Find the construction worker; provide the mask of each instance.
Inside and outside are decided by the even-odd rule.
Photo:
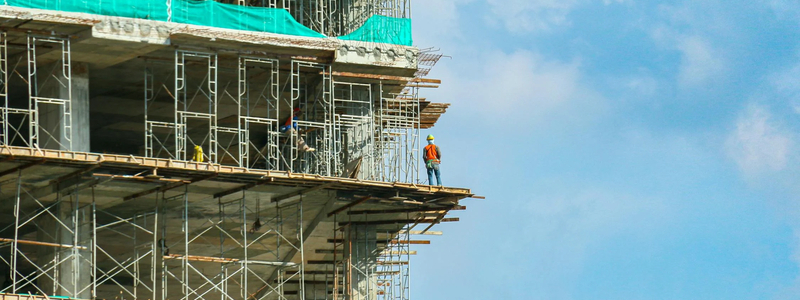
[[[198,145],[195,145],[194,148],[194,154],[192,160],[196,162],[204,162],[204,159],[202,147]]]
[[[441,152],[439,147],[434,144],[434,135],[428,135],[427,138],[428,145],[424,149],[423,158],[426,164],[427,173],[429,181],[429,185],[433,185],[433,175],[435,175],[437,181],[437,185],[442,186],[440,175],[440,171],[439,167],[441,156]]]
[[[280,127],[280,132],[284,133],[293,134],[297,131],[297,145],[298,149],[302,152],[312,152],[316,150],[316,149],[307,145],[301,135],[299,131],[297,121],[302,113],[300,108],[294,108],[292,116],[287,119],[283,126]]]

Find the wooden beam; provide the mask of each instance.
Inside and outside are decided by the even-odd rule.
[[[197,182],[213,178],[218,175],[215,173],[209,175],[198,177],[185,181],[176,182],[163,186],[147,190],[124,197],[122,201],[127,201],[131,200],[154,193],[168,191],[185,185],[189,185]]]
[[[282,195],[272,198],[271,202],[275,203],[279,206],[285,203],[293,200],[297,198],[298,199],[303,195],[333,186],[336,183],[330,182],[332,183],[326,183],[315,186],[310,188],[304,189],[286,194]]]
[[[21,165],[7,170],[0,172],[0,177],[14,173],[19,171],[24,170],[37,165],[43,164],[47,160],[45,159],[41,159],[43,160],[39,160],[31,162],[27,164]]]
[[[391,244],[406,244],[423,245],[427,245],[431,244],[431,241],[425,240],[392,240],[388,243]]]
[[[432,223],[421,232],[426,232],[430,229],[437,224],[439,224],[439,221],[443,219],[446,215],[447,214],[441,214],[437,219],[437,221]]]
[[[317,284],[334,284],[334,281],[329,281],[311,280],[304,280],[303,283],[306,284],[316,285]],[[297,284],[301,281],[297,280],[293,279],[294,280],[287,280],[283,281],[284,283],[291,284]],[[275,282],[279,282],[276,280],[272,281]]]
[[[413,235],[435,235],[439,236],[443,235],[443,232],[441,231],[425,231],[427,232],[419,231],[409,231],[408,234]],[[405,232],[406,231],[401,231],[398,233],[404,234]]]
[[[17,239],[16,242],[19,244],[34,245],[39,246],[43,246],[59,248],[76,248],[82,250],[86,250],[89,248],[85,246],[76,246],[65,244],[53,243],[36,241],[22,240]],[[16,240],[8,238],[0,238],[0,242],[5,242],[12,243]]]
[[[401,224],[426,223],[430,224],[438,221],[434,219],[424,219],[420,220],[410,219],[403,219],[401,220],[390,220],[374,221],[352,222],[340,222],[339,224],[340,226],[349,224],[352,225],[380,225]],[[460,220],[459,218],[444,218],[439,221],[442,222],[456,222]]]
[[[59,183],[66,180],[76,176],[78,176],[91,171],[100,167],[99,163],[86,168],[76,171],[60,177],[56,179],[51,181],[50,184]]]
[[[164,178],[151,178],[143,176],[118,175],[100,173],[95,173],[91,175],[94,177],[105,177],[112,180],[119,180],[140,181],[152,183],[158,182],[161,183],[178,183],[182,184],[190,182],[187,180],[174,179]]]
[[[267,179],[246,184],[242,186],[221,192],[217,193],[212,196],[215,198],[221,198],[238,192],[245,191],[260,185],[266,184],[273,181],[272,177]]]
[[[203,262],[224,263],[222,264],[233,263],[244,263],[244,261],[240,259],[234,258],[227,258],[215,257],[192,255],[171,254],[162,256],[163,259],[171,259]],[[247,263],[257,265],[284,266],[294,266],[297,264],[290,262],[278,262],[266,261],[248,260]]]
[[[378,240],[377,239],[376,244],[388,244],[386,243],[393,244],[430,244],[430,241],[422,240],[412,240],[408,241],[398,240],[395,239],[390,241],[382,240]],[[328,239],[328,243],[341,243],[345,241],[342,239]]]
[[[346,213],[349,215],[378,214],[406,213],[423,212],[421,213],[428,212],[437,212],[453,210],[466,210],[466,206],[454,206],[451,208],[425,208],[403,209],[376,210],[370,210],[350,211]]]
[[[411,82],[441,84],[441,80],[435,79],[421,78],[407,77],[387,75],[371,74],[333,71],[333,72],[329,73],[333,76],[343,77],[360,78],[367,79],[386,80],[390,81]],[[326,74],[325,72],[320,74]]]
[[[371,199],[373,197],[369,196],[365,196],[360,199],[347,204],[327,214],[329,215],[326,216],[330,217],[357,205],[361,204]]]
[[[391,255],[395,256],[404,255],[417,255],[417,251],[413,250],[411,251],[385,251],[380,253],[383,255]]]
[[[381,265],[406,265],[410,263],[407,261],[377,261],[376,264]]]
[[[395,255],[417,255],[417,251],[384,251],[380,253],[382,254]],[[335,254],[342,255],[344,251],[340,250],[336,251],[333,249],[316,249],[315,252],[317,254]]]
[[[303,273],[306,275],[323,275],[334,274],[337,272],[333,270],[307,270]]]

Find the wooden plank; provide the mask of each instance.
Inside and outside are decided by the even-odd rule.
[[[429,208],[431,207],[408,209],[398,209],[376,210],[368,210],[350,211],[346,214],[351,215],[374,214],[380,214],[403,213],[424,212],[440,213],[441,211],[458,210],[466,210],[466,206],[454,206],[449,208]]]
[[[343,77],[360,78],[367,79],[386,80],[390,81],[413,82],[425,83],[442,84],[441,80],[435,79],[421,78],[407,77],[387,75],[371,74],[335,71],[330,73],[333,76]],[[326,74],[324,71],[319,74]]]
[[[186,185],[213,178],[217,176],[217,174],[211,174],[209,175],[203,176],[188,180],[189,181],[182,180],[175,182],[169,184],[164,186],[158,187],[140,192],[124,197],[122,201],[127,201],[131,200],[148,195],[153,193],[167,191]]]
[[[388,243],[390,244],[404,244],[423,245],[427,245],[431,244],[431,241],[425,240],[393,240]]]
[[[352,225],[381,225],[402,224],[425,223],[429,224],[438,222],[437,220],[433,219],[413,220],[415,219],[406,219],[402,220],[390,220],[374,221],[352,222],[340,222],[339,224],[340,226],[349,224]],[[456,222],[460,220],[459,218],[443,218],[439,222]]]
[[[402,193],[426,195],[437,194],[451,194],[455,196],[467,197],[473,194],[469,189],[448,187],[423,186],[407,183],[362,180],[293,173],[282,171],[250,169],[216,164],[143,157],[130,155],[120,155],[76,152],[8,146],[1,146],[0,151],[0,157],[4,158],[13,157],[18,160],[37,161],[48,159],[47,163],[54,162],[70,164],[76,167],[83,167],[88,163],[101,163],[103,167],[114,168],[139,168],[148,169],[157,168],[171,172],[181,172],[187,174],[219,174],[232,180],[222,180],[228,182],[251,182],[271,178],[276,184],[283,185],[314,184],[333,182],[338,183],[336,188],[359,189],[400,189]]]
[[[43,160],[39,160],[31,162],[27,164],[22,165],[0,172],[0,177],[14,173],[19,171],[24,170],[37,165],[43,164],[47,160],[45,159],[41,159]]]
[[[330,217],[341,212],[346,210],[350,208],[363,203],[367,201],[373,197],[370,196],[366,196],[358,200],[347,204],[327,214],[329,215],[326,216]]]
[[[439,231],[429,231],[425,232],[421,231],[411,231],[407,233],[411,235],[435,235],[439,236],[443,235],[443,232]],[[403,234],[406,232],[404,231],[400,231],[401,234]]]
[[[272,178],[269,178],[264,180],[258,181],[243,185],[239,187],[228,190],[214,194],[213,198],[221,198],[238,192],[245,191],[260,185],[266,184],[270,182],[272,182]]]
[[[52,243],[46,242],[35,241],[25,240],[21,240],[17,239],[16,242],[19,244],[34,245],[39,246],[43,246],[59,248],[70,248],[68,249],[76,248],[82,250],[88,250],[88,247],[84,246],[75,246],[67,244]],[[0,242],[5,242],[12,243],[16,240],[8,238],[0,238]]]
[[[298,198],[303,195],[333,186],[336,183],[324,183],[326,184],[321,184],[313,187],[304,189],[275,197],[270,200],[274,203],[279,202],[284,203],[288,200],[292,200],[294,198]]]

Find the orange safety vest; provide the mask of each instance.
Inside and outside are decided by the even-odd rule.
[[[427,160],[434,160],[438,163],[439,156],[437,150],[437,146],[433,144],[429,145],[428,145],[424,148],[426,152],[426,156]]]

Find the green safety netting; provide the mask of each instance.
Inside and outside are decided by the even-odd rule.
[[[412,46],[411,20],[406,18],[397,18],[378,15],[373,15],[359,28],[347,35],[339,37],[339,39],[392,44]]]
[[[169,9],[166,1],[162,0],[5,0],[7,5],[20,7],[86,13],[103,15],[167,21]]]
[[[326,37],[306,27],[297,22],[285,9],[254,7],[246,7],[237,5],[220,3],[209,0],[171,0],[172,22],[251,31],[258,31],[289,35],[321,38]],[[6,0],[8,5],[21,7],[84,13],[155,20],[168,22],[170,9],[166,0]]]
[[[173,22],[216,27],[250,31],[259,31],[299,36],[324,38],[325,36],[306,27],[296,21],[287,10],[276,8],[250,7],[221,3],[213,1],[185,0],[172,0]]]
[[[170,10],[173,22],[240,30],[266,32],[298,36],[324,38],[325,36],[298,23],[286,9],[255,7],[247,7],[208,0],[172,0],[170,6],[166,0],[4,0],[7,5],[20,7],[104,15],[164,21],[170,21]],[[411,19],[374,15],[367,20],[364,25],[350,34],[338,38],[340,39],[358,41],[394,44],[412,46]]]

